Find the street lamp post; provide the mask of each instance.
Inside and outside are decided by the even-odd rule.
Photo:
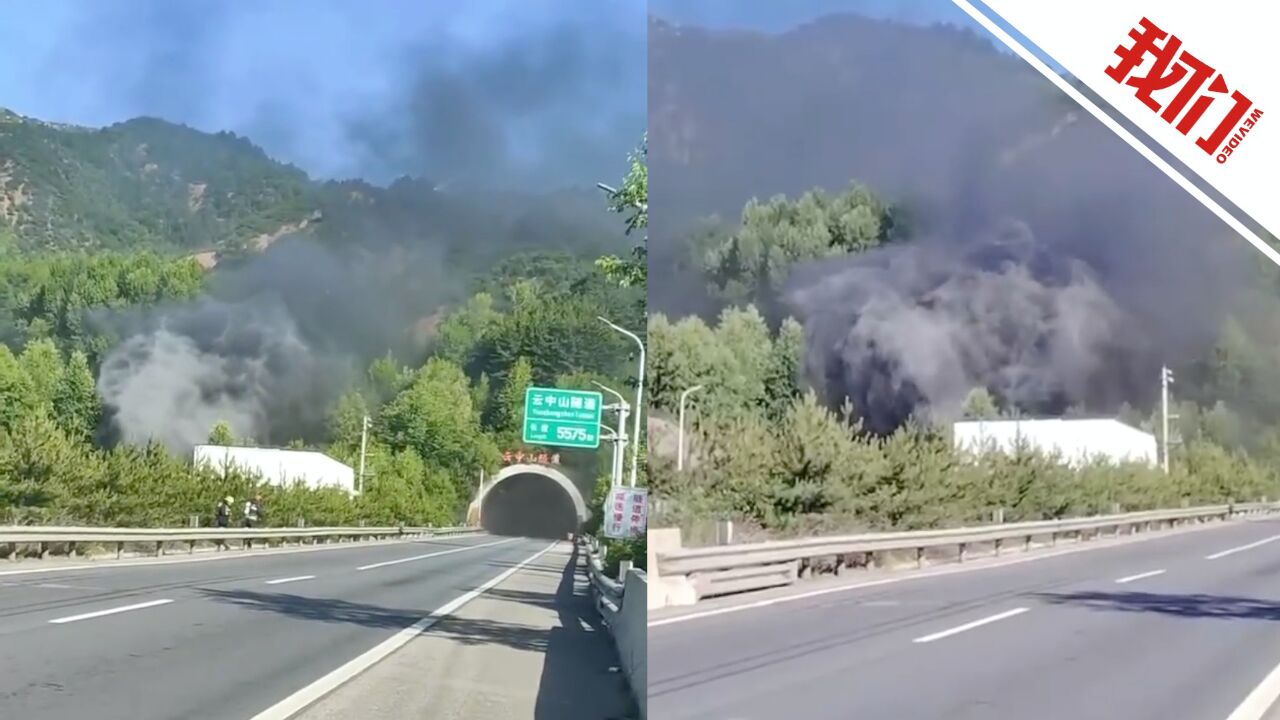
[[[1162,366],[1161,375],[1161,403],[1162,425],[1162,462],[1164,474],[1168,474],[1169,470],[1169,421],[1171,417],[1168,411],[1169,397],[1169,385],[1173,384],[1174,380],[1173,372],[1166,366]]]
[[[619,193],[619,190],[603,182],[598,182],[596,187],[613,197]],[[641,201],[637,201],[631,204],[643,212],[647,212],[647,202]]]
[[[629,486],[636,487],[638,469],[638,453],[640,446],[639,439],[645,364],[645,348],[643,343],[637,335],[613,323],[602,316],[598,316],[598,319],[616,331],[632,339],[637,345],[639,349],[639,358],[636,394],[634,406],[634,425],[632,441],[632,459]]]
[[[619,487],[621,484],[621,463],[620,461],[622,449],[626,443],[626,436],[622,434],[616,429],[603,426],[603,430],[608,432],[601,432],[601,439],[610,442],[613,447],[612,453],[611,476],[611,487]]]
[[[680,394],[679,403],[678,443],[677,471],[683,471],[685,453],[684,448],[684,429],[686,401],[689,395],[703,388],[703,385],[696,385],[685,390]]]
[[[596,381],[592,381],[594,385],[615,396],[619,400],[616,405],[607,406],[606,409],[616,409],[619,415],[617,428],[614,432],[614,445],[611,469],[611,482],[614,487],[621,486],[623,463],[627,441],[626,432],[626,420],[628,412],[628,406],[622,395],[615,390]]]
[[[359,487],[357,492],[363,492],[364,487],[365,467],[367,440],[367,436],[370,423],[370,418],[366,415],[362,420],[361,446],[360,453],[359,482]]]

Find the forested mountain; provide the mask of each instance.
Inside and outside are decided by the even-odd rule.
[[[810,347],[811,380],[848,384],[834,375],[874,376],[855,348],[883,337],[834,344],[856,327],[869,329],[868,298],[876,297],[885,333],[920,312],[938,323],[931,331],[913,320],[916,355],[950,357],[958,373],[944,383],[912,371],[909,357],[877,366],[898,373],[895,388],[916,385],[927,401],[956,405],[973,385],[988,384],[1033,412],[1060,412],[1075,403],[1094,413],[1114,413],[1123,405],[1151,407],[1162,362],[1181,371],[1180,396],[1212,406],[1221,399],[1242,412],[1280,419],[1266,367],[1280,367],[1272,344],[1279,335],[1276,270],[1203,207],[1030,68],[973,31],[946,26],[921,27],[851,15],[833,15],[778,34],[704,30],[650,19],[650,110],[656,213],[651,259],[659,271],[649,309],[676,316],[693,312],[711,320],[726,306],[753,301],[775,324],[786,314],[800,315],[809,329],[826,328],[825,347]],[[1082,303],[1091,303],[1088,338],[1066,327]],[[1058,331],[1076,335],[1073,349],[1054,354],[1050,340]],[[921,402],[896,396],[889,423]],[[844,259],[885,242],[893,246],[847,263]],[[999,336],[1001,322],[1024,333]]]
[[[481,470],[496,471],[502,450],[519,449],[523,390],[530,382],[589,388],[593,379],[623,389],[635,371],[630,343],[599,322],[598,315],[638,330],[642,328],[644,287],[621,281],[598,261],[632,252],[627,214],[585,178],[582,189],[498,191],[403,177],[385,188],[357,180],[319,182],[269,157],[247,139],[143,118],[97,130],[61,125],[0,113],[0,522],[177,523],[228,493],[241,498],[261,480],[239,477],[220,480],[186,463],[192,445],[213,436],[221,442],[318,447],[353,464],[359,452],[361,418],[373,418],[368,447],[371,481],[357,503],[330,493],[262,488],[279,510],[276,522],[458,522]],[[566,451],[562,457],[590,491],[605,453]],[[619,148],[618,175],[627,173],[626,148]]]
[[[0,110],[0,239],[21,250],[160,248],[203,249],[266,232],[303,219],[316,208],[316,198],[303,171],[275,162],[248,140],[229,133],[208,134],[153,118],[140,118],[99,129],[50,124]]]
[[[977,521],[992,507],[1016,507],[1025,518],[1095,511],[1115,501],[1131,504],[1274,493],[1280,479],[1280,273],[1232,231],[1031,68],[975,32],[942,25],[926,27],[836,14],[778,33],[714,30],[650,21],[650,140],[655,181],[650,338],[650,396],[656,409],[675,411],[682,390],[701,384],[692,415],[702,467],[683,476],[657,467],[658,489],[683,518],[739,513],[770,528],[817,521],[844,528],[875,522],[889,527]],[[951,451],[945,428],[957,417],[1106,415],[1159,431],[1160,372],[1173,369],[1172,476],[1145,470],[1060,475],[1040,460],[991,461],[972,470]]]
[[[698,220],[713,215],[734,224],[748,201],[783,194],[794,198],[815,187],[836,193],[855,181],[866,185],[909,218],[916,236],[945,236],[946,243],[963,243],[1006,216],[1028,224],[1040,244],[1062,248],[1118,280],[1139,287],[1151,287],[1149,262],[1159,262],[1158,282],[1176,286],[1234,276],[1244,244],[1217,219],[1017,57],[1001,51],[977,32],[944,25],[922,27],[851,15],[833,15],[778,34],[711,30],[673,25],[650,19],[650,118],[656,211],[652,253],[666,283],[654,293],[655,308],[672,314],[690,310],[715,314],[703,300],[685,241]],[[1171,297],[1167,316],[1196,315],[1204,298]]]
[[[451,261],[471,269],[484,267],[506,253],[544,247],[602,252],[622,235],[593,189],[518,193],[438,186],[429,179],[403,178],[384,188],[359,180],[316,182],[299,169],[274,160],[248,139],[228,132],[206,133],[155,118],[140,118],[98,129],[48,123],[0,109],[0,251],[131,250],[240,252],[262,248],[268,239],[302,228],[333,244],[385,249],[390,245],[435,244]],[[492,238],[477,244],[477,233]]]

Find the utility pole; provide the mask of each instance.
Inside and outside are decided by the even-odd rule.
[[[1162,463],[1165,474],[1169,473],[1169,421],[1170,417],[1168,409],[1169,393],[1169,385],[1174,382],[1173,373],[1167,366],[1162,366],[1161,379],[1162,430],[1162,437],[1163,454]]]
[[[626,424],[629,408],[625,402],[621,402],[618,406],[619,419],[617,428],[615,432],[616,438],[615,442],[616,454],[615,462],[616,466],[614,486],[621,486],[627,447],[629,442],[626,432]]]
[[[619,487],[622,483],[622,470],[623,464],[622,460],[627,438],[625,434],[621,434],[618,430],[602,425],[602,429],[608,432],[602,432],[600,436],[602,440],[610,442],[613,448],[612,453],[611,474],[611,487]],[[617,407],[610,405],[605,409],[614,409]]]
[[[703,388],[703,385],[697,385],[684,390],[681,394],[679,400],[678,443],[677,471],[682,471],[683,469],[685,454],[684,445],[684,430],[686,401],[689,395]]]
[[[618,398],[618,403],[605,406],[605,410],[617,410],[619,415],[617,428],[614,432],[613,445],[613,455],[611,469],[612,486],[616,487],[622,485],[623,464],[627,442],[626,429],[626,423],[628,412],[628,406],[622,395],[615,390],[595,381],[591,381],[598,387]]]
[[[635,334],[613,323],[602,316],[597,316],[599,320],[614,330],[634,341],[639,349],[638,374],[634,410],[635,414],[633,435],[631,439],[632,448],[630,481],[629,485],[635,488],[637,481],[640,426],[642,403],[642,396],[644,385],[645,357],[645,347],[643,341]]]
[[[358,492],[362,492],[364,488],[365,465],[367,442],[367,433],[370,423],[370,419],[367,415],[363,417],[362,424],[361,443],[359,473],[359,485]]]

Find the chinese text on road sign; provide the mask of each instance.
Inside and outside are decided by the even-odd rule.
[[[627,538],[646,534],[647,524],[647,490],[643,488],[634,488],[614,487],[610,492],[604,511],[604,533],[606,537],[617,538]]]
[[[527,462],[532,463],[556,465],[560,465],[560,455],[543,452],[526,452],[518,450],[512,451],[503,451],[502,458],[504,465],[518,464]]]
[[[602,395],[598,392],[529,387],[526,392],[523,434],[523,441],[528,444],[597,449],[600,441],[599,431],[602,408]]]

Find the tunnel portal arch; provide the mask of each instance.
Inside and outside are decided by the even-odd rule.
[[[562,488],[568,495],[572,503],[579,525],[586,523],[590,518],[590,512],[580,491],[570,478],[556,468],[539,464],[530,464],[526,463],[509,465],[494,475],[492,479],[486,483],[478,500],[478,505],[482,508],[488,494],[502,482],[521,475],[537,475],[550,479]]]

